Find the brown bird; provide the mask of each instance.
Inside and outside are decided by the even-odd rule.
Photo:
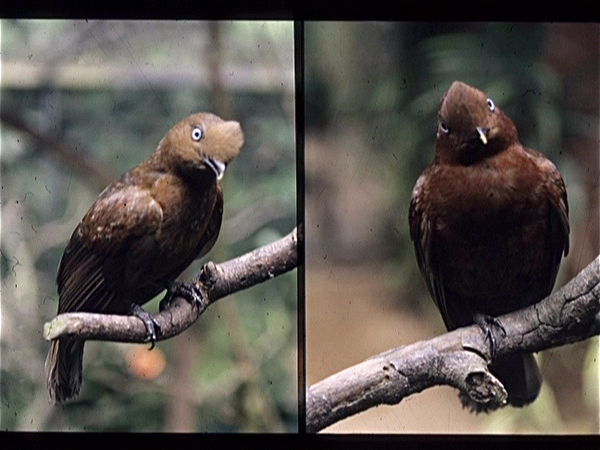
[[[417,180],[413,191],[409,213],[410,234],[413,241],[420,270],[449,330],[476,323],[485,331],[494,351],[495,341],[491,326],[501,326],[495,317],[532,305],[551,293],[562,255],[567,255],[569,248],[569,229],[567,195],[564,183],[554,164],[539,152],[525,147],[519,142],[515,124],[481,91],[456,80],[442,98],[439,107],[434,161]],[[523,406],[535,400],[541,387],[542,378],[532,354],[519,354],[495,362],[489,369],[502,382],[508,393],[508,403],[514,406]],[[501,405],[484,405],[471,401],[469,397],[461,393],[462,404],[477,412],[495,409]]]
[[[243,134],[238,122],[227,121],[208,113],[196,113],[179,122],[168,132],[148,159],[122,176],[103,191],[76,228],[65,250],[58,269],[57,280],[59,299],[58,314],[75,311],[114,314],[135,314],[145,322],[152,343],[156,337],[155,323],[141,306],[167,288],[167,294],[159,306],[164,309],[172,296],[181,296],[193,302],[202,302],[200,293],[191,285],[173,282],[192,261],[205,255],[213,246],[220,230],[223,207],[223,193],[219,182],[227,165],[238,153],[243,144]],[[82,378],[83,341],[61,339],[53,342],[46,361],[47,379],[50,401],[55,404],[79,394]]]

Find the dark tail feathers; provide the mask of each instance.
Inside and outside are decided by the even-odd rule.
[[[84,341],[62,340],[53,341],[45,363],[47,376],[47,383],[50,402],[54,404],[64,401],[77,395],[81,389],[82,377],[82,362],[84,346]]]

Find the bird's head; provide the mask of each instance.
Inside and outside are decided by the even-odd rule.
[[[227,166],[238,154],[244,142],[244,137],[239,123],[235,121],[225,121],[214,114],[202,112],[187,117],[175,125],[160,142],[155,154],[165,165],[185,172],[189,171],[206,170],[213,172],[217,179],[221,179]]]
[[[518,134],[514,124],[492,100],[486,96],[484,92],[459,81],[455,81],[441,99],[438,112],[438,124],[436,138],[436,157],[439,161],[463,164],[470,164],[500,151],[514,143],[518,143]]]

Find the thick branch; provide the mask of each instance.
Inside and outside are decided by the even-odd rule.
[[[295,228],[291,233],[279,240],[244,255],[221,264],[208,263],[204,265],[194,282],[202,291],[204,295],[205,308],[201,309],[195,307],[182,298],[175,298],[167,309],[152,316],[160,327],[156,340],[163,340],[181,333],[195,322],[208,306],[221,298],[233,293],[250,287],[275,277],[298,267],[298,228]],[[147,342],[147,332],[144,323],[138,318],[134,316],[111,315],[90,313],[67,313],[60,315],[44,325],[44,339],[51,340],[67,337],[82,340],[104,340],[124,342]]]
[[[306,397],[307,432],[316,432],[347,417],[381,404],[396,404],[406,397],[436,385],[448,385],[458,388],[480,403],[494,402],[501,405],[506,399],[507,394],[500,382],[490,373],[487,366],[491,361],[489,342],[478,326],[470,326],[424,341],[390,350],[340,372],[307,388]],[[496,336],[496,358],[519,352],[535,352],[587,339],[600,333],[600,255],[572,280],[557,292],[532,306],[499,318],[506,331],[506,336]]]

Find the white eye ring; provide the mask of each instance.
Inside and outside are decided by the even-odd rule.
[[[440,127],[443,132],[447,134],[448,132],[449,134],[449,129],[447,125],[443,122],[440,122]]]
[[[489,108],[492,112],[495,110],[495,105],[493,101],[489,98],[487,100],[487,104]]]
[[[198,141],[203,137],[203,133],[201,128],[197,127],[194,127],[192,131],[191,136],[194,141]]]

